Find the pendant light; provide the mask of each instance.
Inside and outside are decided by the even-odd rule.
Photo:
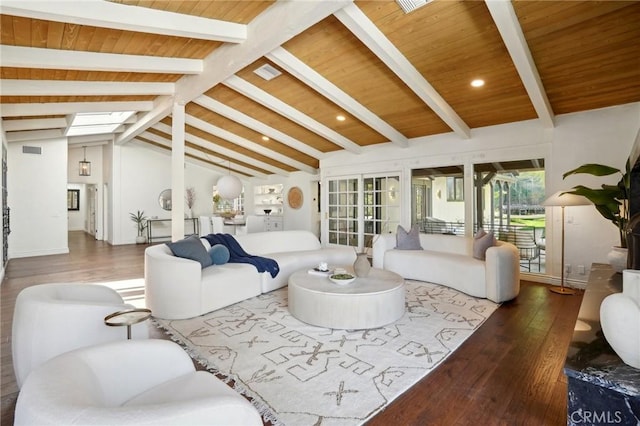
[[[91,174],[91,162],[87,161],[86,158],[86,146],[83,146],[84,152],[84,160],[80,161],[79,164],[79,175],[82,176],[90,176]]]
[[[240,196],[242,189],[242,184],[239,178],[230,174],[230,161],[228,170],[229,174],[221,176],[217,182],[217,191],[222,199],[234,199]]]

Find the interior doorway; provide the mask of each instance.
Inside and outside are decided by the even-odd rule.
[[[98,224],[97,220],[98,204],[98,189],[96,185],[91,184],[86,186],[87,203],[86,232],[98,239]]]

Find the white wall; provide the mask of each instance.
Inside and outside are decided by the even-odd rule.
[[[122,146],[112,146],[115,158],[108,181],[111,186],[112,200],[113,227],[111,240],[112,244],[134,244],[137,231],[135,223],[130,220],[129,214],[141,209],[148,218],[171,219],[171,212],[163,210],[160,206],[158,200],[159,194],[165,189],[171,188],[171,156],[167,153],[162,153],[134,143],[129,143]],[[185,187],[193,187],[196,192],[196,198],[193,210],[194,217],[212,214],[212,188],[219,177],[220,173],[198,165],[187,162],[185,168]],[[181,201],[174,198],[173,203]]]
[[[8,143],[8,204],[11,209],[11,233],[9,237],[9,258],[25,257],[51,254],[68,253],[67,232],[67,143],[66,138],[45,141],[20,143]],[[22,145],[42,147],[42,154],[22,154]]]
[[[479,163],[538,158],[545,158],[547,196],[578,184],[599,185],[603,180],[581,176],[575,176],[562,181],[563,173],[584,163],[595,162],[623,167],[631,149],[640,121],[640,102],[620,106],[556,117],[556,126],[552,129],[544,129],[537,120],[473,129],[470,139],[463,140],[453,133],[413,139],[407,149],[388,144],[369,148],[366,153],[358,155],[345,152],[334,153],[321,161],[322,181],[330,177],[367,173],[390,172],[402,175],[403,223],[408,225],[411,221],[410,202],[411,169],[463,164],[465,168],[465,194],[471,194],[473,190],[472,164]],[[617,229],[599,215],[592,206],[567,209],[565,264],[583,265],[588,269],[593,262],[607,263],[606,256],[612,245],[618,244]],[[559,213],[547,208],[547,271],[554,277],[560,277],[560,230]],[[466,203],[465,213],[468,218],[473,218],[472,203]],[[571,273],[568,278],[583,281],[588,278]],[[467,220],[467,233],[471,233],[471,220]],[[611,182],[618,181],[612,176]]]

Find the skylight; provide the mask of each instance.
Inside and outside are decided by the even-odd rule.
[[[79,113],[75,115],[72,123],[67,132],[66,136],[77,136],[114,133],[121,125],[135,113],[134,111],[120,111],[118,112],[107,112],[85,113]]]

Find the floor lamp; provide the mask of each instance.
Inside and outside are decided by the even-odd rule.
[[[567,193],[564,191],[558,191],[546,199],[541,205],[551,207],[557,206],[561,207],[562,215],[562,222],[561,269],[561,286],[552,286],[549,290],[555,293],[566,295],[571,295],[577,293],[572,289],[564,286],[564,278],[565,268],[564,264],[565,246],[565,207],[570,206],[588,205],[591,204],[589,200],[582,196]]]

